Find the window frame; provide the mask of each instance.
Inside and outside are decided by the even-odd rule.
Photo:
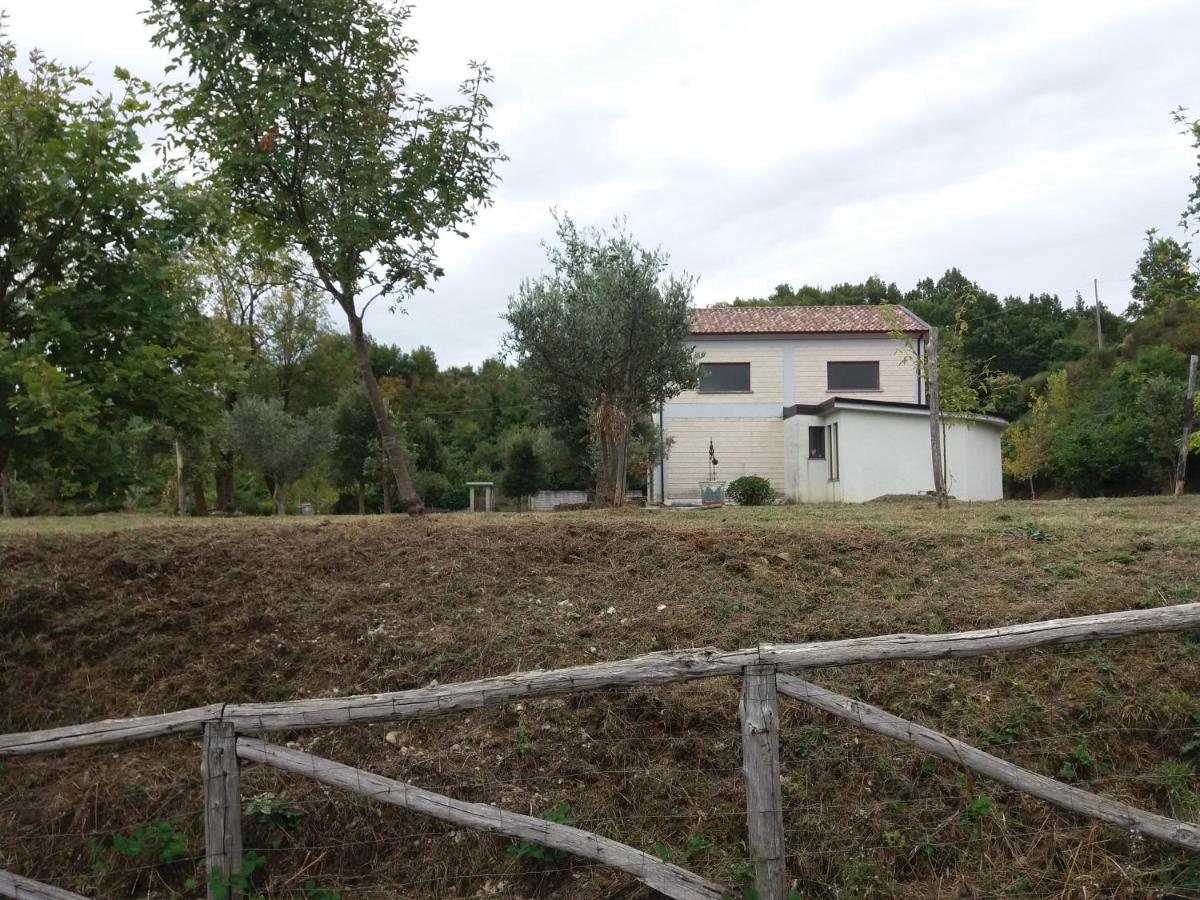
[[[833,393],[838,391],[854,393],[861,392],[881,392],[881,373],[879,360],[827,360],[827,392]],[[834,387],[832,377],[835,366],[874,366],[874,387]]]
[[[838,423],[834,422],[826,426],[828,430],[826,437],[827,455],[829,463],[829,482],[835,482],[840,481],[840,453]]]
[[[824,461],[827,457],[826,426],[820,425],[808,426],[809,444],[808,459]],[[819,438],[819,446],[814,446],[814,438]]]
[[[753,392],[752,370],[750,361],[715,361],[713,362],[701,362],[702,371],[701,380],[697,387],[697,393],[704,394],[747,394]],[[705,388],[703,384],[705,375],[715,367],[744,367],[746,375],[746,388]]]

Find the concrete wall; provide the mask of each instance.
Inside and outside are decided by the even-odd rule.
[[[810,478],[808,490],[797,495],[800,500],[824,499],[863,502],[888,494],[914,494],[933,491],[929,422],[927,414],[898,411],[860,410],[841,408],[824,417],[827,423],[838,422],[839,428],[840,479],[825,495]],[[949,492],[959,500],[984,501],[1003,499],[1000,459],[1000,427],[991,424],[979,423],[970,427],[960,424],[947,427],[946,442]],[[798,465],[803,468],[807,461],[799,460]]]

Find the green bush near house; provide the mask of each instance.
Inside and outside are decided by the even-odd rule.
[[[763,505],[776,497],[776,492],[771,486],[767,479],[755,475],[741,476],[733,481],[726,490],[726,495],[740,505],[747,506]]]

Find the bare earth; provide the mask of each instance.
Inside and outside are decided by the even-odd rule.
[[[182,521],[129,516],[0,522],[0,730],[10,732],[210,703],[366,693],[697,646],[733,647],[898,632],[938,632],[1183,602],[1200,598],[1200,501],[1152,499],[958,505],[943,515],[923,501],[708,511]],[[538,815],[566,803],[577,824],[674,860],[741,893],[746,868],[736,682],[723,680],[532,702],[411,723],[271,736],[318,754],[457,797]],[[785,700],[782,711],[783,776],[790,875],[801,896],[1200,896],[1200,859],[1061,812]],[[1200,809],[1195,766],[1200,757],[1200,633],[1087,644],[971,660],[875,665],[812,673],[811,679],[953,735],[1030,768],[1168,815],[1195,820]],[[0,773],[0,867],[95,897],[200,896],[202,839],[198,741],[177,737],[139,745],[4,760]],[[297,816],[246,816],[247,842],[267,859],[254,878],[265,896],[426,897],[648,897],[633,879],[569,859],[510,859],[505,842],[348,797],[299,778],[246,766],[242,794],[276,793]]]

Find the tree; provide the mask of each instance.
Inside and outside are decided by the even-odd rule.
[[[365,514],[365,494],[372,439],[377,440],[378,433],[369,399],[361,385],[355,385],[340,396],[334,409],[333,420],[334,441],[332,451],[333,474],[338,485],[352,491],[356,499],[358,514]]]
[[[1004,451],[1003,465],[1006,473],[1015,480],[1028,482],[1031,499],[1036,499],[1035,478],[1044,473],[1050,462],[1050,436],[1047,398],[1036,394],[1031,401],[1029,415],[1025,421],[1011,426],[1003,434]]]
[[[375,0],[268,0],[248,5],[206,0],[152,0],[147,21],[155,30],[153,43],[172,52],[173,67],[184,67],[189,77],[166,91],[167,121],[173,143],[185,150],[194,165],[227,184],[233,204],[271,243],[293,246],[308,257],[317,281],[345,313],[359,373],[372,407],[383,449],[406,510],[420,509],[406,460],[372,369],[363,317],[373,300],[388,295],[394,305],[443,274],[436,257],[437,238],[447,230],[461,235],[489,194],[501,156],[486,132],[490,102],[482,91],[492,78],[486,66],[473,64],[459,103],[438,108],[422,95],[407,93],[407,64],[416,52],[416,42],[403,31],[410,10]]]
[[[500,482],[500,488],[506,495],[517,498],[525,498],[531,496],[540,489],[543,470],[542,462],[537,453],[534,436],[526,430],[514,434],[508,445],[503,473]]]
[[[590,436],[599,453],[597,504],[618,506],[624,503],[629,441],[635,419],[699,380],[697,353],[688,344],[693,278],[665,274],[669,258],[660,250],[644,250],[620,224],[612,233],[580,228],[566,215],[557,221],[558,245],[546,247],[553,273],[525,281],[510,302],[506,318],[511,328],[507,340],[545,395],[558,401],[579,403],[587,410]]]
[[[279,402],[246,397],[237,404],[227,417],[230,440],[233,446],[269,484],[276,515],[286,514],[288,488],[307,473],[329,450],[333,442],[333,430],[330,416],[323,410],[314,410],[302,417],[293,416],[285,411]]]
[[[128,448],[123,440],[134,417],[181,429],[198,428],[209,413],[206,383],[213,370],[206,332],[189,280],[177,261],[195,221],[195,199],[156,173],[139,174],[141,144],[137,132],[147,121],[146,85],[120,69],[116,73],[126,89],[121,99],[89,93],[90,83],[80,68],[60,65],[33,51],[22,70],[14,45],[5,39],[0,16],[0,487],[7,486],[14,461],[50,470],[69,492],[108,497],[124,496],[129,486]]]

